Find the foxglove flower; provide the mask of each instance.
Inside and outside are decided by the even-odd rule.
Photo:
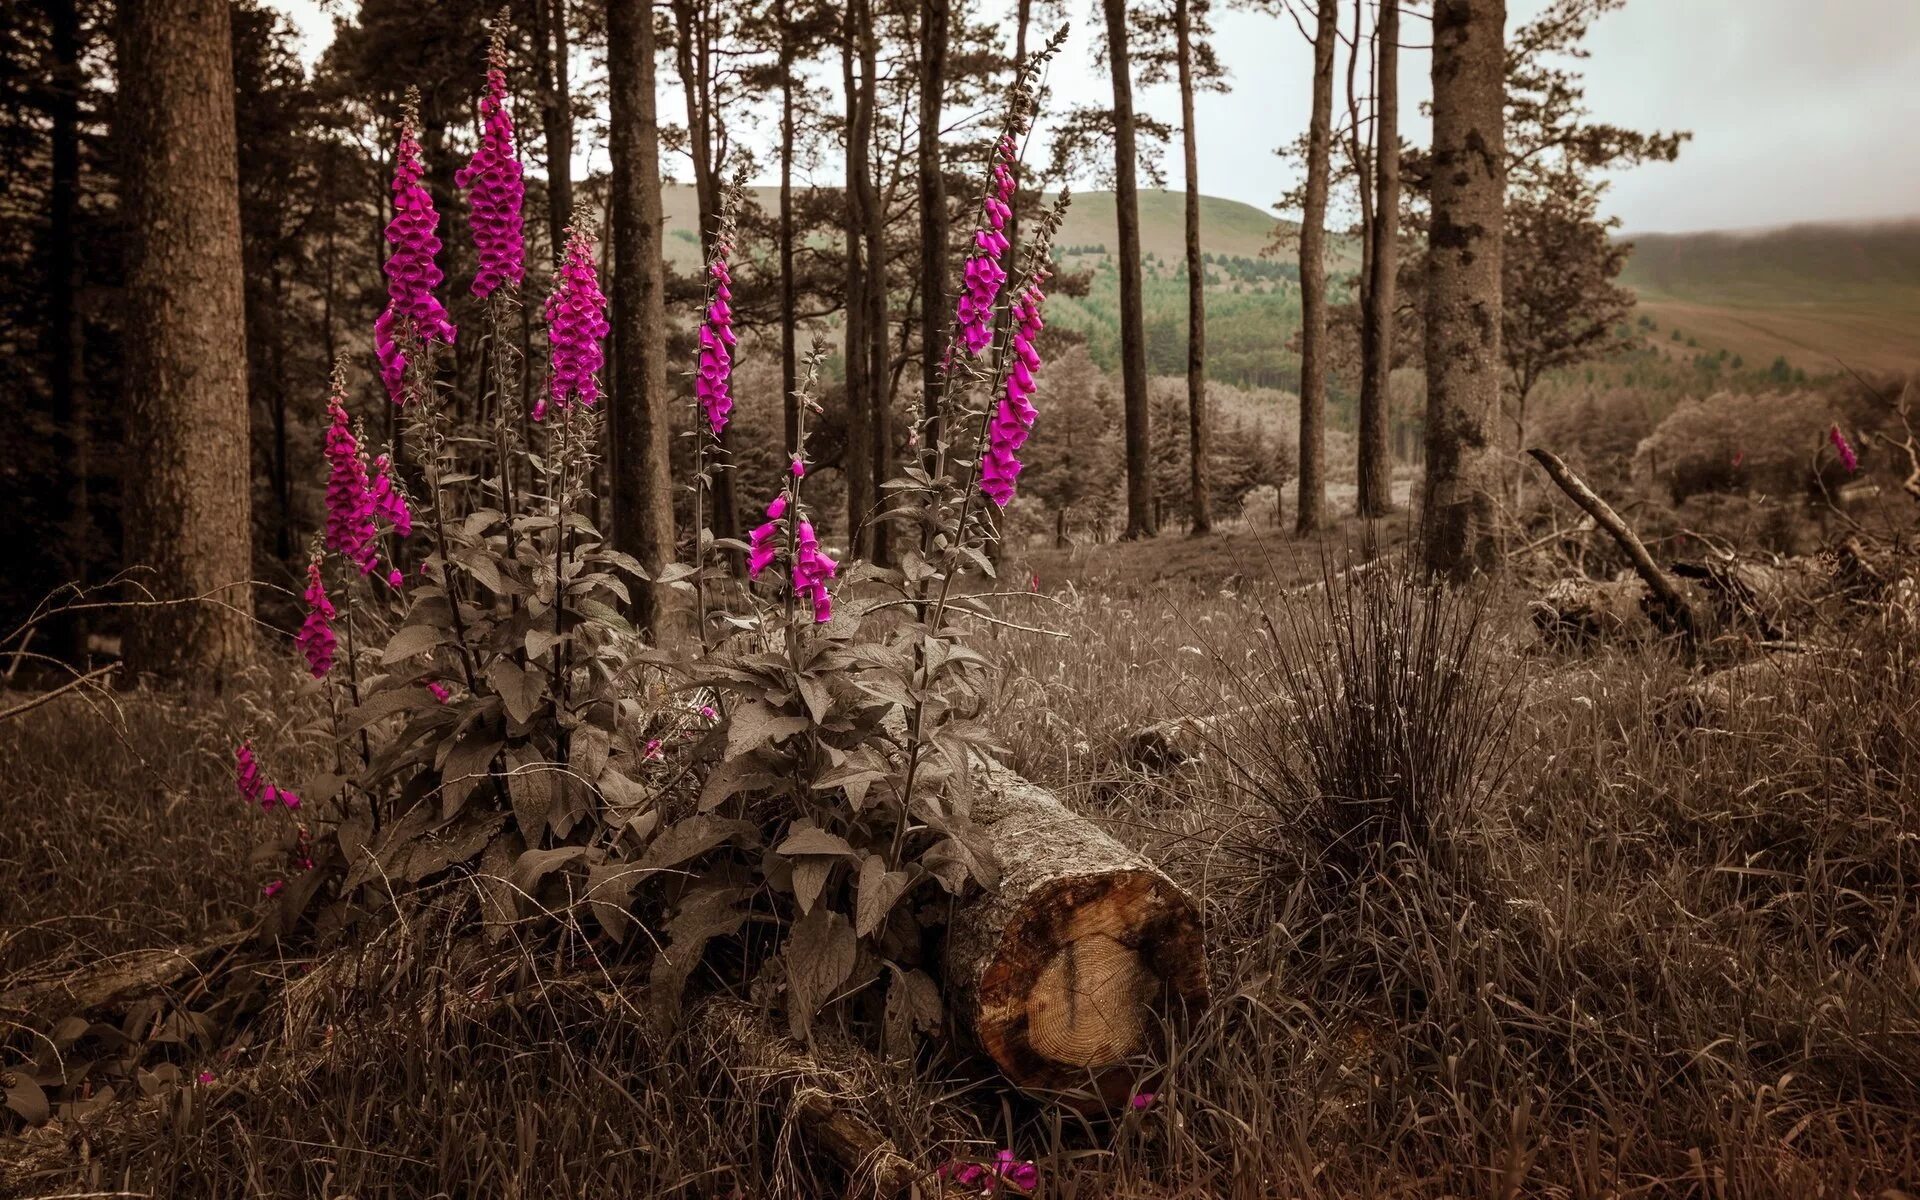
[[[837,574],[837,564],[819,549],[816,535],[810,522],[802,519],[798,524],[794,561],[792,565],[792,582],[796,592],[808,601],[816,623],[826,623],[832,618],[831,597],[826,583]]]
[[[1034,343],[1044,324],[1040,313],[1044,295],[1038,280],[1013,305],[1012,365],[1006,384],[1006,392],[988,426],[988,445],[981,464],[981,491],[1001,509],[1013,499],[1017,478],[1023,466],[1015,455],[1023,445],[1038,415],[1030,400],[1036,387],[1034,373],[1042,364]]]
[[[251,804],[262,804],[266,785],[249,742],[244,742],[236,749],[235,756],[237,789],[244,800]]]
[[[1837,424],[1830,427],[1829,440],[1834,447],[1844,468],[1850,473],[1858,471],[1858,460],[1856,452]]]
[[[322,679],[329,674],[334,664],[337,642],[332,626],[336,611],[325,592],[320,558],[316,555],[309,565],[308,585],[303,595],[308,611],[296,639],[296,644],[306,658],[313,678]]]
[[[451,695],[450,691],[445,684],[435,680],[428,680],[425,685],[431,694],[436,698],[437,702],[443,705],[448,703]]]
[[[1004,230],[1012,212],[1011,202],[1015,189],[1014,164],[1016,151],[1012,135],[1007,135],[997,144],[990,186],[982,201],[982,224],[975,230],[973,249],[963,269],[963,288],[956,311],[961,343],[977,358],[992,342],[994,305],[1008,275],[1001,261],[1010,244]]]
[[[371,496],[377,514],[389,523],[396,536],[404,539],[412,534],[413,518],[405,495],[396,482],[390,456],[381,453],[374,461],[374,476],[371,489]]]
[[[775,560],[778,550],[777,542],[781,519],[787,510],[788,500],[786,493],[782,491],[770,504],[767,511],[768,520],[751,531],[748,561],[750,578],[756,578]]]
[[[487,70],[487,89],[479,103],[483,129],[481,140],[468,165],[456,173],[456,184],[467,193],[478,268],[470,291],[484,299],[503,283],[519,288],[524,277],[524,249],[522,215],[524,196],[523,168],[517,158],[513,123],[507,102],[506,57],[503,30],[496,30]]]
[[[549,328],[551,371],[549,394],[536,404],[532,416],[542,420],[550,401],[562,410],[574,399],[590,407],[600,396],[595,373],[603,366],[604,355],[601,342],[611,330],[606,315],[607,299],[598,286],[591,238],[577,226],[571,229],[556,286],[544,309]]]
[[[716,437],[720,436],[728,422],[732,405],[731,383],[732,352],[737,340],[732,328],[731,279],[728,258],[731,247],[723,241],[716,245],[713,261],[709,268],[712,291],[705,319],[699,334],[700,348],[695,389],[697,399],[706,415],[711,433]]]
[[[376,504],[368,484],[365,459],[344,407],[342,386],[336,376],[335,389],[329,403],[330,424],[323,447],[329,470],[326,498],[325,547],[339,554],[365,574],[371,574],[375,565],[375,522]]]
[[[375,345],[381,376],[391,400],[398,405],[405,402],[404,381],[411,341],[453,343],[456,332],[434,291],[444,278],[434,260],[441,247],[436,231],[439,218],[423,181],[422,151],[416,136],[417,98],[410,96],[395,154],[395,169],[392,187],[395,213],[384,234],[393,251],[383,268],[388,280],[389,304],[375,323]]]

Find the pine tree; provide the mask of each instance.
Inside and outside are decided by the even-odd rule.
[[[230,16],[227,0],[153,0],[124,8],[119,33],[119,95],[121,130],[126,148],[125,209],[130,235],[126,305],[126,396],[129,437],[126,519],[129,559],[152,569],[135,580],[142,596],[158,602],[131,621],[126,653],[130,668],[168,678],[217,686],[252,658],[252,618],[246,354]]]
[[[1124,537],[1132,539],[1156,536],[1152,458],[1150,401],[1148,394],[1137,182],[1137,154],[1126,5],[1123,0],[1102,0],[1106,21],[1108,57],[1114,97],[1113,132],[1123,394],[1125,414],[1127,477],[1127,522]]]
[[[1331,169],[1331,121],[1334,52],[1338,34],[1336,0],[1318,0],[1305,201],[1299,237],[1301,302],[1302,308],[1298,509],[1295,526],[1302,535],[1319,530],[1326,522],[1325,453],[1327,329],[1325,254],[1325,225]]]

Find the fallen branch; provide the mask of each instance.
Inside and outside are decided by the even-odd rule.
[[[91,964],[57,978],[35,981],[0,993],[0,1013],[22,1014],[30,1020],[49,1024],[62,1017],[107,1008],[172,986],[192,975],[198,975],[255,935],[252,928],[219,936],[192,946],[137,951]]]
[[[1676,580],[1655,562],[1642,541],[1609,504],[1587,486],[1559,457],[1548,451],[1536,448],[1528,451],[1560,488],[1621,546],[1650,593],[1649,616],[1664,633],[1680,636],[1691,645],[1696,635],[1697,625],[1692,607]]]
[[[29,700],[0,712],[0,722],[22,715],[68,692],[111,674],[119,669],[119,663],[113,663],[77,677],[58,687],[40,694]]]

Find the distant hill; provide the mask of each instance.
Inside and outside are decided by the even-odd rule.
[[[1277,227],[1292,232],[1297,226],[1244,202],[1214,197],[1202,197],[1201,243],[1205,252],[1226,257],[1259,258],[1272,242]],[[1184,195],[1178,191],[1148,188],[1140,193],[1142,252],[1170,262],[1184,255]],[[1109,191],[1075,192],[1057,243],[1063,246],[1105,246],[1110,254],[1117,241],[1114,193]],[[682,269],[696,264],[698,256],[690,236],[696,231],[697,209],[694,187],[676,183],[665,188],[663,202],[668,232],[667,246],[669,262]],[[751,197],[768,213],[777,211],[778,188],[762,186],[747,189]]]
[[[1811,372],[1837,370],[1839,361],[1856,369],[1895,370],[1920,368],[1920,218],[1876,222],[1803,224],[1764,230],[1627,236],[1635,248],[1623,278],[1639,294],[1642,312],[1660,326],[1654,344],[1670,344],[1672,329],[1708,348],[1724,348],[1757,364],[1781,357]]]

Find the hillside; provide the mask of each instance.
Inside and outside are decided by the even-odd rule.
[[[1765,230],[1629,236],[1635,250],[1623,279],[1639,293],[1643,314],[1655,320],[1663,337],[1672,329],[1708,348],[1724,348],[1757,363],[1780,357],[1813,373],[1836,370],[1840,362],[1857,369],[1897,370],[1920,367],[1920,217],[1886,222],[1807,224]]]
[[[1203,196],[1201,237],[1204,252],[1224,257],[1259,258],[1272,242],[1277,227],[1294,228],[1294,222],[1283,222],[1269,213],[1240,201]],[[1140,192],[1142,251],[1171,263],[1184,253],[1184,198],[1180,192],[1164,189],[1150,189]],[[1117,240],[1114,193],[1105,191],[1075,193],[1057,243],[1062,246],[1104,246],[1110,250]],[[669,263],[683,269],[698,262],[691,235],[696,231],[696,198],[692,185],[672,184],[663,189]],[[749,196],[769,214],[777,210],[778,190],[770,185],[747,188]],[[1344,266],[1343,247],[1336,242],[1332,249],[1337,267]],[[1293,250],[1288,246],[1283,257],[1292,258]]]

